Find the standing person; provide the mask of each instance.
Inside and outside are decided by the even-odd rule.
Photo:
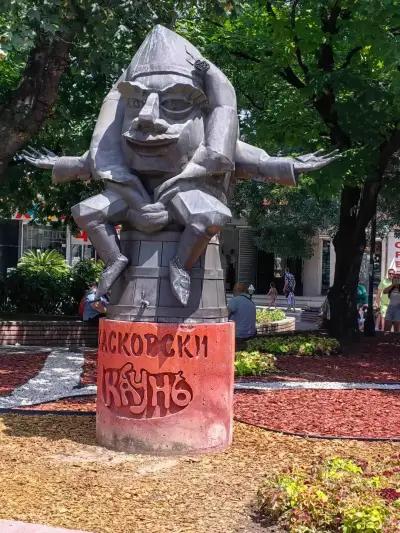
[[[389,305],[388,305],[385,317],[384,330],[390,332],[393,326],[394,332],[399,333],[400,331],[400,275],[393,274],[391,285],[387,287],[383,290],[383,293],[388,295],[389,299]]]
[[[108,301],[105,296],[100,297],[96,297],[97,285],[96,283],[93,283],[84,298],[83,315],[83,321],[93,324],[98,324],[100,317],[106,315]]]
[[[356,300],[357,306],[357,310],[361,309],[360,308],[368,303],[368,297],[367,290],[364,284],[360,281],[358,282],[357,291],[357,295]]]
[[[382,279],[379,284],[378,289],[376,303],[379,313],[377,323],[377,330],[384,330],[384,325],[387,309],[389,305],[389,296],[383,292],[385,288],[389,287],[392,283],[393,276],[395,275],[395,269],[389,269],[388,272],[387,277]]]
[[[295,311],[295,297],[294,293],[296,284],[295,276],[290,272],[290,269],[286,266],[284,277],[284,285],[283,292],[287,299],[287,311],[291,310]]]
[[[276,302],[278,294],[275,283],[271,281],[269,290],[267,294],[267,298],[270,298],[269,303],[269,305],[267,301],[267,305],[274,308],[276,307]]]
[[[227,266],[226,271],[226,280],[227,286],[230,291],[234,291],[233,290],[236,280],[235,257],[235,253],[234,249],[231,249],[229,253],[229,254],[226,255]]]
[[[233,291],[234,296],[228,303],[229,319],[235,321],[235,335],[237,348],[243,341],[250,339],[256,335],[256,306],[249,297],[247,284],[239,282],[235,284]]]

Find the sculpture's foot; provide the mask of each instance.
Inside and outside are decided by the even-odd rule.
[[[98,287],[96,293],[96,297],[100,297],[106,294],[110,289],[113,284],[127,266],[128,260],[125,256],[121,254],[104,270],[101,276]]]
[[[188,302],[190,294],[190,274],[184,268],[179,258],[180,257],[175,256],[170,262],[169,267],[170,277],[170,281],[171,289],[174,295],[183,306],[186,306]]]

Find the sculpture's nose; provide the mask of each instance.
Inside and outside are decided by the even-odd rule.
[[[146,131],[159,134],[167,131],[168,125],[164,120],[159,118],[159,97],[157,93],[150,93],[138,115],[132,122],[131,129],[133,130],[138,129],[146,132]]]
[[[145,103],[139,113],[138,118],[139,125],[143,127],[149,127],[153,126],[155,122],[159,117],[159,98],[157,93],[151,93],[147,98]]]

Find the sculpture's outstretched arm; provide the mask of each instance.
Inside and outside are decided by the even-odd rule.
[[[263,150],[238,140],[236,147],[236,159],[235,176],[239,178],[259,178],[260,181],[266,181],[273,182],[285,185],[295,185],[297,176],[302,173],[318,170],[340,157],[336,150],[328,154],[323,154],[323,150],[297,157],[271,157]]]
[[[30,147],[21,152],[21,156],[26,161],[37,168],[48,169],[52,169],[52,181],[57,184],[77,180],[88,180],[91,176],[89,161],[89,151],[81,156],[63,156],[59,157],[48,149],[44,148],[40,151]]]
[[[296,185],[296,178],[294,168],[294,162],[292,158],[288,157],[271,157],[263,150],[238,140],[236,147],[236,153],[235,176],[239,178],[258,178],[263,181],[268,181],[286,185]]]

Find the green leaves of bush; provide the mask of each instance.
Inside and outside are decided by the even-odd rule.
[[[400,493],[396,489],[400,482],[400,470],[397,457],[393,459],[389,458],[374,468],[370,468],[368,464],[361,466],[351,459],[339,457],[333,457],[322,464],[317,464],[308,469],[293,468],[289,471],[266,480],[258,492],[258,509],[269,523],[277,524],[282,530],[294,533],[325,533],[332,532],[353,533],[372,533],[397,531],[400,523]]]
[[[335,339],[327,337],[322,337],[314,335],[294,335],[285,337],[281,336],[259,337],[248,341],[247,348],[250,351],[255,350],[264,353],[270,353],[276,355],[304,355],[308,356],[327,355],[337,353],[340,349],[340,343]]]
[[[268,324],[274,321],[278,321],[282,320],[286,318],[285,311],[278,309],[257,309],[256,314],[256,321],[258,325],[263,325]]]
[[[72,268],[66,263],[64,256],[54,250],[38,251],[27,251],[21,258],[16,268],[8,274],[4,282],[6,302],[3,307],[8,310],[26,314],[72,314],[76,313],[79,302],[88,286],[98,279],[103,267],[101,261],[85,260],[80,262]]]
[[[275,357],[270,354],[262,354],[257,351],[247,352],[249,351],[238,351],[235,356],[235,375],[239,377],[261,375],[269,372],[273,372],[276,370],[275,363]]]

